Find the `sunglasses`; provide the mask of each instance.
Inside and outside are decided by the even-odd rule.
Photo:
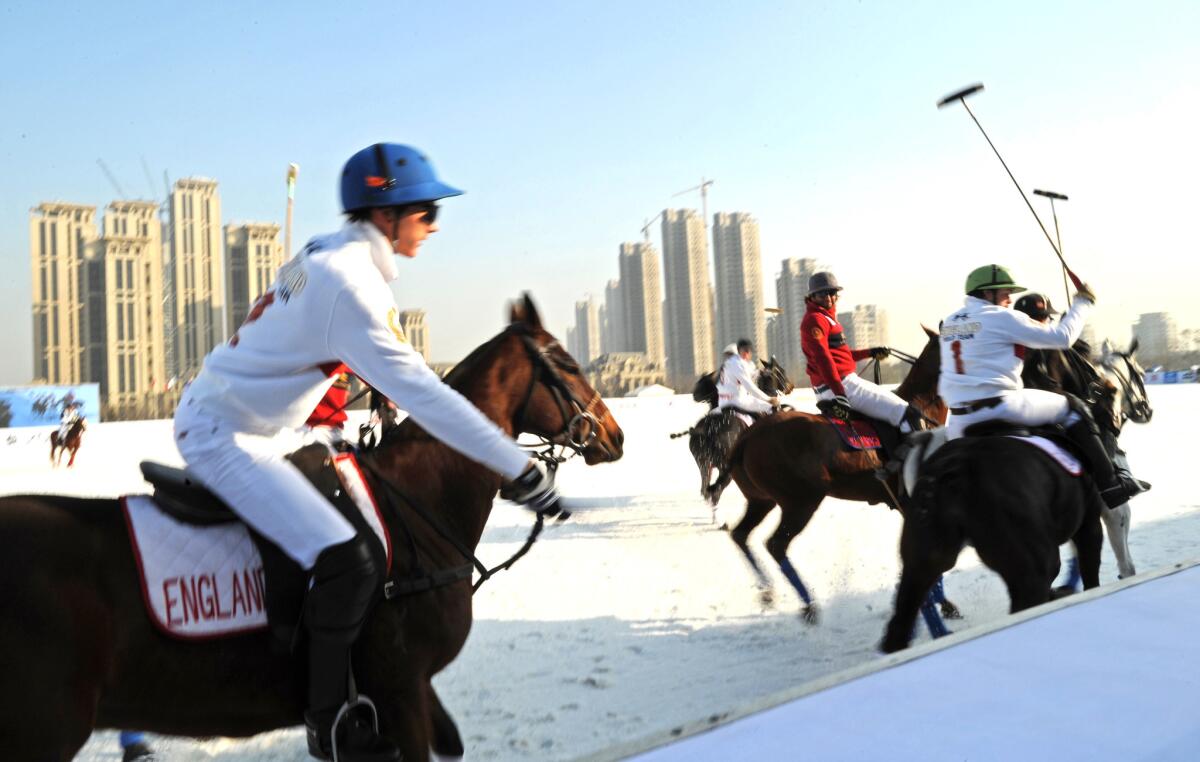
[[[432,224],[436,222],[439,210],[439,206],[435,203],[431,202],[419,204],[410,207],[410,213],[423,213],[423,221],[427,224]]]

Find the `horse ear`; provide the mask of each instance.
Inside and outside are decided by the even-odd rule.
[[[524,320],[531,328],[538,329],[542,329],[542,323],[536,307],[533,302],[530,294],[526,291],[523,295]]]
[[[939,337],[939,333],[921,323],[921,326],[928,338],[932,339]]]
[[[1133,356],[1137,350],[1139,346],[1139,341],[1138,337],[1134,337],[1132,340],[1127,353],[1129,356]]]
[[[768,369],[771,365],[771,363],[764,359],[760,358],[760,362],[763,367]]]
[[[524,304],[520,301],[515,301],[510,304],[510,324],[516,324],[521,323],[525,321]]]

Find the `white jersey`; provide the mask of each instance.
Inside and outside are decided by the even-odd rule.
[[[938,388],[939,394],[951,408],[973,401],[995,397],[1002,392],[1023,388],[1021,376],[1026,348],[1051,349],[1067,349],[1078,339],[1092,302],[1077,296],[1056,326],[1038,323],[1024,313],[998,306],[979,298],[967,297],[964,306],[943,321],[940,334],[941,366]]]
[[[513,440],[456,391],[444,384],[408,342],[398,321],[398,311],[388,283],[398,276],[388,240],[371,223],[347,223],[338,233],[315,238],[279,270],[275,283],[256,303],[234,337],[211,352],[186,394],[212,415],[243,431],[265,435],[301,426],[335,380],[341,363],[403,408],[432,436],[510,479],[520,475],[530,459]]]
[[[718,408],[734,407],[749,412],[771,412],[770,397],[758,387],[755,380],[757,374],[753,363],[735,354],[726,359],[719,374],[717,385],[718,397]]]

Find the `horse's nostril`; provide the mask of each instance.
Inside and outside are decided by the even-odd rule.
[[[623,446],[624,439],[624,435],[622,430],[618,430],[616,436],[616,442],[618,446]]]

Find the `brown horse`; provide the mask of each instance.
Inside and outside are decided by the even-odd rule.
[[[74,460],[81,445],[83,432],[87,429],[85,421],[82,417],[76,419],[68,429],[66,436],[60,439],[58,430],[53,431],[50,436],[51,449],[50,454],[51,463],[55,466],[60,466],[63,452],[69,452],[70,456],[67,467],[73,466]]]
[[[804,603],[803,615],[806,621],[816,622],[819,611],[786,554],[791,541],[804,529],[825,497],[886,504],[898,509],[893,496],[898,495],[898,480],[890,477],[887,488],[874,474],[883,464],[875,451],[847,451],[835,429],[822,416],[788,410],[757,422],[740,439],[731,457],[732,476],[747,500],[746,512],[731,532],[732,539],[745,556],[758,579],[764,603],[771,605],[775,598],[769,578],[761,570],[747,543],[749,535],[778,504],[782,513],[779,525],[765,546]],[[928,342],[895,393],[918,408],[930,419],[944,423],[948,410],[937,394],[940,354],[937,334],[927,328]],[[952,605],[942,604],[948,617],[957,612]]]
[[[5,759],[71,760],[95,727],[144,729],[170,735],[239,737],[302,723],[306,679],[304,652],[283,654],[266,631],[207,641],[179,641],[161,634],[148,619],[139,589],[135,562],[118,500],[41,495],[0,498],[0,644],[0,729]],[[472,592],[469,577],[434,589],[378,602],[352,654],[360,689],[378,705],[381,731],[398,742],[407,762],[427,761],[430,749],[444,756],[462,756],[463,744],[455,724],[429,682],[462,650],[472,622]],[[622,453],[623,432],[576,363],[544,329],[529,296],[513,307],[511,325],[462,361],[446,380],[509,434],[532,433],[559,444],[574,444],[589,465],[618,459]],[[411,534],[423,567],[437,572],[461,568],[464,558],[454,545],[473,550],[479,542],[502,479],[430,437],[409,418],[380,446],[360,458],[380,500],[392,490],[369,475],[379,473],[437,519],[447,536],[438,533],[406,503],[381,506],[393,538]],[[411,572],[416,563],[409,553],[397,551],[393,575]]]

